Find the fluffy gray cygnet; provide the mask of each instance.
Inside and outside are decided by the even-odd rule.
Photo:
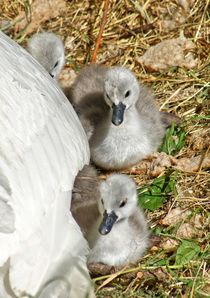
[[[99,209],[101,214],[96,221],[89,236],[89,244],[92,249],[88,258],[88,263],[102,263],[115,266],[119,265],[123,265],[137,261],[145,252],[146,248],[148,247],[149,235],[145,218],[143,213],[137,203],[136,185],[132,179],[125,175],[119,174],[113,174],[105,181],[101,183],[100,188]]]
[[[137,199],[136,186],[133,180],[127,176],[122,174],[113,174],[106,180],[100,184],[95,168],[91,166],[86,166],[78,175],[75,181],[72,197],[71,210],[73,216],[80,227],[83,234],[87,240],[91,249],[88,259],[88,263],[102,263],[110,265],[123,265],[132,262],[136,262],[144,253],[148,246],[149,238],[149,234],[145,218],[140,208],[137,204]]]
[[[65,59],[64,50],[64,46],[62,40],[57,36],[53,33],[47,32],[43,32],[45,33],[39,33],[32,36],[32,38],[28,41],[27,50],[46,70],[51,76],[53,78],[57,79],[64,65]]]
[[[97,65],[92,65],[85,68],[79,75],[71,88],[63,90],[75,108],[89,140],[91,152],[91,158],[96,165],[104,169],[111,170],[118,170],[131,167],[147,156],[157,149],[161,143],[165,132],[166,126],[170,125],[170,114],[159,112],[155,104],[153,96],[148,89],[139,84],[133,73],[124,67],[114,67],[108,68]],[[45,68],[53,77],[58,77],[63,66],[64,54],[63,43],[54,33],[42,33],[33,36],[28,45],[28,50]]]
[[[91,65],[82,70],[73,84],[67,96],[75,108],[78,114],[89,139],[92,160],[98,166],[104,169],[111,170],[117,170],[131,167],[154,151],[157,150],[161,143],[165,132],[165,126],[161,118],[161,114],[155,104],[154,98],[148,89],[140,85],[133,73],[129,70],[123,67],[112,67],[108,68],[98,65]]]

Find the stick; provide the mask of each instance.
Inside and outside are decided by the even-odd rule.
[[[99,32],[96,42],[95,48],[92,56],[91,63],[95,63],[96,61],[96,59],[98,51],[99,48],[102,40],[102,36],[104,29],[107,19],[107,15],[109,4],[109,0],[105,0],[104,10],[101,23]]]

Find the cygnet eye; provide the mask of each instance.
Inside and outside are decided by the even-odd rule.
[[[128,90],[127,92],[126,90],[125,97],[126,99],[130,94],[130,90]]]
[[[127,201],[127,199],[126,199],[122,201],[121,202],[119,207],[121,208],[124,207]]]
[[[58,65],[58,61],[57,61],[54,66],[55,69]]]

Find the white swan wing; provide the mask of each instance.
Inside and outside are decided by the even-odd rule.
[[[74,263],[81,260],[85,269],[84,263],[87,250],[87,245],[69,211],[71,199],[71,191],[75,176],[80,169],[89,161],[89,147],[83,130],[74,110],[56,84],[29,54],[2,33],[0,33],[0,132],[0,202],[3,207],[5,218],[0,221],[0,267],[10,258],[9,279],[13,290],[17,296],[23,292],[32,295],[37,294],[45,283],[54,278],[61,272],[65,278],[71,274],[64,267],[64,263],[74,271]]]

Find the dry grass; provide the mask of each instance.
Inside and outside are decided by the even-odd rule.
[[[152,88],[162,109],[175,112],[180,116],[185,126],[187,137],[185,146],[176,156],[181,157],[190,157],[206,153],[208,145],[205,141],[209,132],[209,99],[210,95],[209,80],[209,42],[210,24],[208,10],[208,0],[199,1],[143,0],[110,0],[108,18],[103,35],[103,40],[97,56],[97,62],[109,65],[125,65],[134,71],[139,80]],[[96,288],[105,280],[108,282],[97,291],[97,297],[209,297],[210,293],[209,250],[209,221],[210,174],[208,169],[199,173],[179,172],[177,183],[178,196],[171,197],[163,207],[153,212],[147,212],[150,223],[155,233],[161,235],[162,239],[169,238],[177,239],[176,234],[177,227],[163,227],[160,223],[171,208],[180,207],[191,211],[193,215],[197,214],[201,215],[203,224],[201,233],[193,239],[201,247],[201,252],[195,260],[180,266],[174,266],[175,253],[166,251],[158,246],[149,251],[139,264],[118,274],[95,278]],[[100,26],[103,9],[104,1],[88,0],[74,0],[66,2],[67,9],[61,17],[47,21],[37,31],[47,30],[59,34],[66,43],[66,56],[67,66],[77,71],[91,60]],[[149,73],[138,63],[138,59],[149,47],[158,43],[163,40],[178,37],[183,34],[195,43],[194,55],[197,59],[197,67],[191,70],[175,67],[163,72]],[[0,5],[2,12],[0,16],[0,24],[5,24],[5,21],[12,21],[24,9],[28,15],[30,5],[28,1],[13,0],[15,1],[1,0]],[[12,22],[10,28],[5,31],[24,46],[29,36],[23,32],[15,32]],[[139,186],[151,181],[150,177],[136,174],[134,177]],[[181,24],[176,23],[171,31],[165,28],[165,20],[171,21],[175,15],[177,23],[181,18]],[[185,15],[178,2],[193,4]]]

